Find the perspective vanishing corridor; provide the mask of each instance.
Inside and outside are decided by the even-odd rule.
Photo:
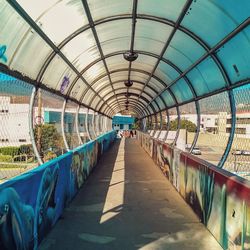
[[[201,249],[250,250],[250,0],[0,0],[0,250],[75,249]]]
[[[83,188],[79,193],[76,198],[66,210],[61,219],[42,243],[40,249],[43,250],[51,250],[56,248],[65,249],[140,249],[144,250],[165,249],[216,250],[222,249],[219,245],[176,191],[159,170],[152,160],[140,146],[137,140],[133,139],[123,139],[117,141],[113,147],[102,157],[95,170]]]

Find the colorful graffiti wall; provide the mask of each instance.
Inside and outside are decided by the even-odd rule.
[[[0,185],[0,250],[9,249],[36,249],[41,241],[60,217],[62,214],[63,210],[77,193],[93,169],[102,153],[106,151],[115,139],[115,132],[112,131],[99,137],[95,140],[87,143],[79,147],[28,172],[10,180]]]
[[[217,167],[194,156],[184,152],[158,140],[150,138],[150,135],[138,132],[139,136],[137,137],[141,145],[152,157],[155,162],[161,169],[164,174],[194,211],[203,223],[219,242],[224,249],[250,249],[250,186],[249,182],[222,169],[218,169]],[[152,141],[152,151],[149,151],[148,141]]]

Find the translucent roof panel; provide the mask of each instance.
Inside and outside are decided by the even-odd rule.
[[[147,79],[150,77],[146,74],[140,73],[141,72],[131,71],[131,80],[140,81],[144,82],[148,80]]]
[[[157,61],[157,59],[153,57],[145,55],[139,54],[139,55],[136,61],[132,62],[132,68],[133,68],[146,71],[150,73],[151,73]]]
[[[16,49],[15,54],[12,58],[10,58],[9,64],[10,68],[14,69],[23,73],[34,79],[36,79],[47,57],[51,54],[53,50],[46,43],[35,31],[30,29],[25,35],[23,39],[19,44],[18,48]],[[32,59],[32,64],[31,61],[31,57]]]
[[[92,62],[99,58],[100,58],[99,50],[97,48],[95,40],[92,33],[91,29],[89,29],[74,38],[64,46],[61,50],[66,57],[72,62],[79,71],[81,71],[88,65]]]
[[[179,79],[174,85],[170,87],[177,100],[178,104],[179,103],[190,100],[191,99],[194,97],[190,88],[184,79]]]
[[[158,97],[154,100],[157,102],[161,109],[165,109],[166,107],[164,103],[160,97]]]
[[[241,0],[240,4],[236,4],[235,0],[223,0],[219,1],[193,1],[190,12],[186,15],[182,23],[182,25],[186,27],[199,36],[211,46],[215,45],[217,43],[236,28],[239,24],[249,17],[250,9],[250,5],[249,0]]]
[[[109,0],[104,0],[106,1],[100,0],[90,0],[92,1],[88,1],[89,7],[92,14],[93,20],[95,21],[106,17],[118,15],[131,14],[132,12],[132,6],[133,2],[132,1],[116,0],[117,1]],[[108,5],[108,9],[107,7]]]
[[[112,73],[111,76],[112,82],[127,80],[128,78],[128,71],[126,68],[126,70],[118,72]],[[133,80],[132,77],[131,80]]]
[[[149,82],[148,81],[148,85],[155,89],[157,92],[161,92],[159,91],[163,90],[164,86],[158,81],[154,78],[151,78]]]
[[[249,26],[246,28],[240,33],[232,39],[229,41],[221,48],[217,51],[217,54],[219,58],[223,64],[230,79],[233,83],[249,78],[250,74],[249,70],[250,60],[250,48],[249,50],[250,42],[250,28]]]
[[[95,109],[98,103],[101,102],[102,103],[100,98],[99,98],[97,95],[91,104],[91,107]]]
[[[169,92],[170,91],[166,90],[161,94],[161,96],[164,100],[168,107],[175,105],[175,102],[172,96]]]
[[[77,99],[77,100],[81,100],[80,99],[84,91],[86,91],[86,90],[88,87],[83,81],[82,79],[78,79],[76,83],[74,84],[74,88],[73,86],[71,93],[70,91],[70,96]]]
[[[38,0],[34,1],[24,0],[18,0],[19,3],[24,9],[33,19],[39,26],[50,38],[55,44],[58,44],[75,31],[84,25],[88,24],[87,17],[84,10],[81,0],[67,0],[54,2],[49,0]],[[38,6],[42,6],[40,10],[39,10]]]
[[[201,63],[194,69],[187,74],[187,76],[192,84],[198,96],[203,94],[212,92],[213,91],[221,88],[225,86],[226,84],[224,79],[220,71],[216,65],[211,57],[209,57]]]
[[[29,26],[15,11],[5,0],[0,0],[0,31],[1,29],[0,36],[0,41],[1,51],[0,62],[9,65],[12,61],[16,51],[19,46],[20,45],[25,34],[29,32]]]
[[[129,64],[129,62],[123,59],[123,55],[119,54],[121,55],[118,55],[106,58],[105,60],[107,64],[109,70],[112,69],[112,70],[116,70],[122,68],[128,68]]]
[[[186,1],[184,0],[174,0],[176,1],[170,0],[157,0],[157,7],[156,9],[155,6],[156,2],[155,2],[151,0],[144,0],[142,1],[138,1],[138,14],[145,14],[154,16],[158,16],[162,18],[166,18],[166,17],[170,20],[175,21],[177,20]]]
[[[164,81],[165,84],[167,85],[172,81],[178,77],[180,75],[173,67],[166,63],[162,61],[161,60],[155,72],[155,75]]]
[[[99,61],[99,62],[95,64],[86,70],[83,74],[83,76],[90,85],[96,78],[97,78],[101,75],[102,75],[107,73],[103,63],[103,61]]]
[[[52,88],[56,89],[61,91],[61,93],[66,93],[68,88],[76,76],[76,75],[69,66],[69,65],[64,62],[60,56],[55,56],[52,61],[47,68],[42,78],[42,82],[49,87]]]
[[[88,92],[84,95],[83,100],[84,103],[88,105],[89,105],[89,104],[91,100],[94,96],[95,94],[92,90],[88,90]]]
[[[153,101],[152,104],[156,112],[159,111],[159,106],[155,103],[157,102]]]
[[[135,50],[139,50],[148,51],[152,53],[159,54],[163,48],[172,30],[172,26],[168,26],[158,22],[145,20],[138,19],[137,22],[136,26],[135,41]]]
[[[103,87],[110,84],[107,74],[106,76],[95,82],[92,86],[95,91],[98,91]]]
[[[118,39],[124,39],[129,38],[130,40],[131,34],[131,20],[115,20],[117,21],[113,21],[100,24],[95,27],[98,35],[99,40],[101,44],[101,45],[106,44],[106,49],[108,46],[115,49],[115,51],[128,50],[129,48],[130,42],[128,43],[128,47],[124,48],[123,44],[119,45],[119,43],[115,43],[116,47],[114,47],[113,42],[114,42]],[[105,55],[107,52],[105,49],[104,51]]]

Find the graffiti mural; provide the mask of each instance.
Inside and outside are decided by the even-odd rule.
[[[0,62],[1,60],[6,63],[7,63],[8,60],[6,54],[7,46],[5,45],[0,45]]]
[[[225,249],[233,249],[235,250],[250,249],[250,183],[244,179],[231,173],[217,167],[194,156],[184,152],[158,140],[151,139],[153,144],[153,151],[154,153],[152,157],[155,162],[161,169],[164,174],[176,188],[181,195],[194,211],[200,219],[221,245]],[[138,131],[139,136],[137,137],[142,147],[148,152],[148,147],[149,135]]]
[[[110,132],[99,137],[95,140],[81,146],[26,173],[10,180],[0,185],[0,250],[27,249],[37,249],[39,244],[62,214],[65,207],[72,199],[83,185],[88,176],[97,163],[102,153],[108,149],[115,139],[115,132]]]

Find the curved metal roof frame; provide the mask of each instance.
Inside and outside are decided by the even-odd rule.
[[[134,87],[130,87],[129,89],[130,91],[128,92],[127,90],[126,93],[130,93],[130,94],[132,93],[136,93],[132,91],[135,90],[140,91],[141,89]],[[148,103],[152,98],[153,100],[153,97],[149,94],[145,92],[143,93],[147,96],[144,97],[148,100]],[[125,87],[121,87],[119,88],[114,89],[117,91],[124,90],[128,89]],[[110,92],[108,92],[104,95],[109,96],[112,92],[111,90]],[[93,97],[90,103],[90,107],[92,103],[95,99],[94,98],[94,97]],[[119,92],[121,93],[125,93],[126,92]],[[151,98],[151,99],[148,99],[148,97]],[[126,98],[129,99],[129,97]]]
[[[201,38],[197,36],[187,29],[183,27],[180,26],[180,21],[178,25],[176,27],[176,23],[164,18],[160,18],[155,16],[140,15],[136,15],[138,19],[142,19],[160,22],[170,26],[175,27],[176,31],[178,29],[185,33],[189,36],[191,37],[197,42],[207,51],[209,51],[209,47]],[[75,37],[90,28],[91,28],[91,25],[87,25],[68,37],[57,47],[61,49],[65,46],[65,45]],[[143,53],[142,51],[138,52],[139,53],[155,57],[156,58],[160,61],[163,61],[171,66],[180,73],[181,73],[179,68],[178,70],[178,67],[168,60],[164,59],[163,56],[159,56],[148,53],[147,52]],[[118,17],[107,17],[111,19],[104,18],[106,19],[102,20],[101,20],[97,23],[92,22],[94,23],[91,24],[95,26],[103,23],[117,20],[122,19],[132,18],[133,16],[129,15],[131,16],[124,17],[126,16]],[[212,57],[222,73],[222,75],[224,75],[226,79],[228,79],[227,75],[222,65],[216,56],[216,55],[212,54]],[[112,55],[104,56],[104,55],[99,59],[89,65],[83,70],[79,73],[83,74],[85,71],[96,63],[100,61],[104,60],[110,56],[118,55],[120,53],[116,52],[118,53],[113,53]],[[39,75],[41,77],[48,65],[46,62],[45,63],[42,67],[40,72]],[[69,95],[74,85],[74,83],[80,78],[76,78],[73,82],[70,89],[67,94],[68,95]],[[48,57],[50,62],[56,54],[55,52],[53,56],[52,54]],[[192,1],[191,1],[186,5],[188,6],[190,5]],[[169,44],[170,42],[171,38],[168,42]],[[189,86],[193,86],[190,84],[189,82]],[[193,92],[193,87],[191,87],[191,88]],[[110,75],[108,73],[109,77],[110,79]]]
[[[80,28],[67,37],[57,46],[52,41],[43,31],[39,26],[24,10],[15,0],[6,0],[15,10],[28,24],[31,30],[32,27],[42,39],[52,50],[45,60],[36,79],[36,87],[42,87],[41,79],[43,75],[55,56],[58,54],[63,61],[76,75],[75,79],[72,81],[69,89],[64,97],[71,99],[70,95],[73,88],[78,79],[81,79],[87,87],[83,91],[78,103],[83,102],[85,94],[90,90],[94,93],[94,97],[92,97],[89,103],[93,104],[94,98],[98,96],[103,103],[99,110],[106,106],[105,111],[111,108],[112,112],[116,112],[107,101],[111,98],[105,100],[101,93],[93,87],[96,82],[104,77],[108,76],[109,84],[103,86],[101,90],[104,90],[110,86],[112,90],[108,94],[113,93],[119,107],[119,95],[116,94],[111,77],[111,73],[122,72],[128,72],[129,79],[131,71],[137,72],[148,75],[148,79],[143,83],[144,85],[139,95],[133,93],[133,96],[138,96],[137,102],[141,98],[143,93],[151,97],[151,99],[144,97],[144,101],[148,103],[146,107],[149,107],[155,112],[153,103],[155,103],[161,111],[156,98],[160,98],[167,108],[166,103],[162,97],[163,92],[168,91],[174,100],[176,106],[202,98],[205,96],[212,95],[220,91],[224,91],[233,88],[237,84],[241,85],[245,80],[237,82],[232,82],[225,67],[216,53],[220,48],[233,38],[250,24],[250,16],[241,23],[236,21],[237,27],[214,45],[210,47],[204,40],[185,27],[181,26],[182,21],[190,9],[191,4],[196,1],[190,0],[186,0],[178,14],[176,21],[172,21],[166,18],[159,17],[154,15],[141,14],[137,14],[137,0],[133,0],[133,10],[131,15],[125,14],[109,16],[94,21],[87,1],[82,0],[83,10],[85,10],[89,24]],[[113,22],[124,19],[132,19],[132,22],[130,51],[133,51],[135,37],[136,21],[137,19],[160,23],[169,26],[173,28],[160,53],[156,55],[146,51],[139,51],[137,52],[158,59],[151,72],[139,69],[133,69],[131,61],[126,69],[121,68],[114,70],[109,70],[106,62],[106,58],[121,54],[123,51],[117,51],[113,53],[105,55],[95,27],[104,23]],[[193,61],[191,65],[182,72],[172,61],[162,58],[174,37],[177,31],[183,32],[200,45],[207,52],[199,58]],[[78,70],[73,62],[70,61],[61,51],[65,45],[80,34],[87,30],[91,30],[98,50],[100,54],[100,58],[92,62],[82,70]],[[225,83],[221,89],[208,89],[209,92],[201,95],[197,95],[193,84],[187,76],[190,71],[194,69],[209,56],[215,64],[221,75],[224,79]],[[179,76],[168,84],[167,84],[154,74],[161,60],[178,72]],[[192,93],[192,97],[187,100],[182,100],[178,102],[174,92],[177,92],[172,90],[172,86],[180,80],[184,80]],[[90,83],[83,77],[83,73],[99,62],[103,62],[106,73],[99,79],[100,76]],[[146,92],[145,88],[149,86],[151,78],[155,79],[162,85],[163,89],[154,96]],[[27,35],[27,32],[20,42],[18,47]],[[117,90],[127,89],[124,87]],[[18,52],[16,50],[12,57]],[[54,92],[58,90],[51,88]],[[133,89],[139,90],[137,87]],[[182,87],[181,91],[185,91]],[[221,9],[222,13],[225,10]],[[46,86],[47,90],[50,88]]]
[[[132,110],[135,114],[136,113],[140,116],[145,116],[145,112],[144,114],[141,109],[135,104],[132,106]],[[123,105],[122,104],[120,101],[119,103],[122,108],[122,110],[120,110],[121,111],[126,111],[126,107]],[[116,115],[110,110],[108,110],[107,113],[108,114],[111,116]],[[114,105],[112,106],[115,110],[120,107],[116,104],[118,103],[114,103]],[[117,109],[117,113],[120,111],[118,110]]]
[[[117,98],[119,96],[123,96],[128,92],[125,92],[117,94]],[[110,97],[106,100],[108,102],[116,97],[112,96]],[[142,96],[141,99],[145,101],[147,104],[148,102],[148,100],[146,98]],[[149,105],[154,112],[156,112],[156,111],[153,105],[151,105],[153,104]],[[129,93],[132,95],[130,96],[134,96],[138,97],[138,94],[134,93]],[[144,109],[147,109],[147,105],[146,107],[141,101],[141,103]],[[103,109],[104,105],[103,103],[102,106],[98,109],[101,111]],[[107,110],[105,109],[104,109],[105,111]]]
[[[110,70],[110,75],[115,74],[113,73],[123,72],[123,71],[127,72],[129,70],[126,68],[120,68],[122,69],[118,69],[111,71]],[[136,69],[132,68],[131,71],[134,72],[138,72],[142,74],[148,75],[149,77],[150,73],[148,72],[140,69]],[[168,85],[162,80],[156,76],[153,76],[153,78],[157,80],[162,86],[163,87],[167,87]],[[92,87],[97,81],[98,81],[107,76],[105,73],[94,80],[91,84]],[[88,89],[84,91],[79,101],[82,102],[85,95],[87,94],[88,90]],[[168,91],[173,98],[176,102],[177,104],[176,98],[170,89],[168,89]],[[110,85],[106,85],[104,86],[108,86]]]
[[[136,103],[136,101],[131,101],[130,104],[130,106],[132,109],[133,110],[138,113],[138,112],[144,116],[145,116],[145,109]],[[124,106],[124,101],[126,100],[120,100],[119,102],[122,107],[124,107],[125,110],[126,106],[125,104]],[[112,106],[113,109],[116,109],[118,107],[116,102],[113,101]],[[112,114],[111,116],[115,114],[110,110],[106,110],[108,114]],[[151,114],[146,114],[149,115]]]
[[[145,109],[145,104],[144,106],[141,102],[139,103],[136,102],[136,99],[131,99],[129,102],[128,106],[136,107],[136,104],[140,110],[141,108],[142,113],[149,115],[150,115],[150,113],[148,109]],[[122,106],[126,106],[126,104],[125,103],[127,99],[125,98],[121,98],[117,101],[120,102],[122,104],[124,105]],[[115,103],[114,99],[110,104],[111,107],[113,107]],[[106,109],[108,108],[106,106],[105,111],[107,111]]]

